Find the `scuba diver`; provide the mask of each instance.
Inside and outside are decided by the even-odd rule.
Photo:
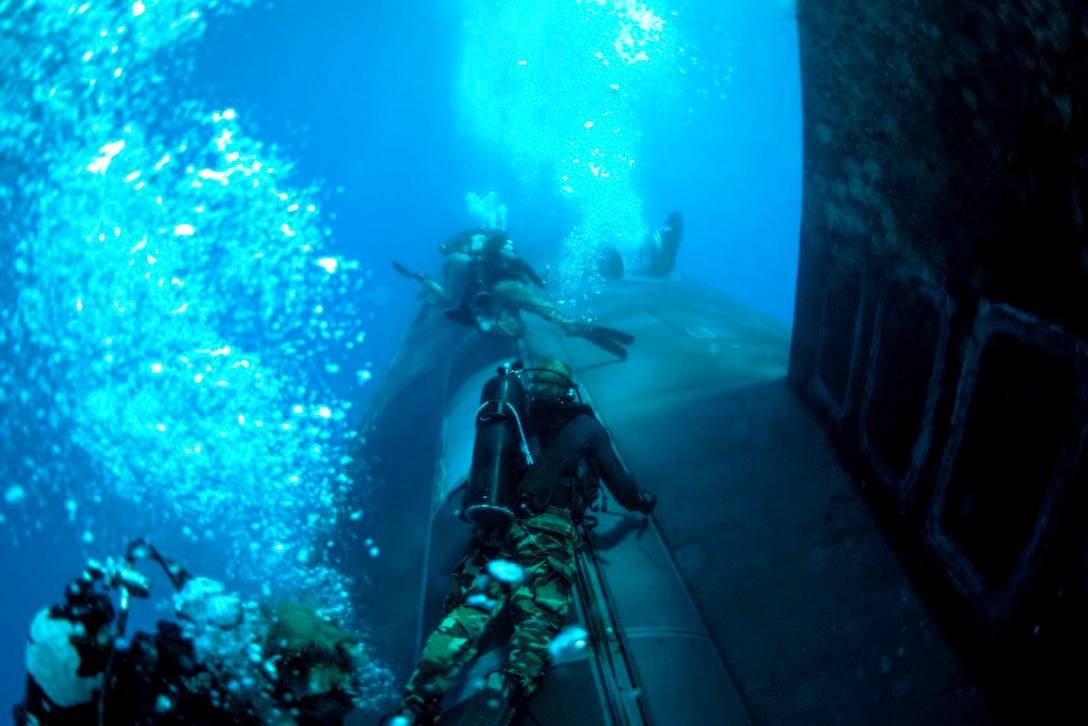
[[[496,617],[505,610],[510,616],[513,630],[503,666],[485,677],[483,687],[470,698],[460,714],[460,723],[507,725],[536,689],[549,660],[549,645],[561,629],[572,605],[576,550],[581,544],[585,509],[596,502],[602,481],[625,509],[651,515],[657,502],[653,493],[639,489],[615,456],[609,435],[588,405],[582,403],[567,363],[546,357],[527,370],[516,364],[505,366],[483,386],[470,475],[461,515],[475,525],[469,552],[455,570],[443,620],[426,641],[417,668],[411,676],[398,712],[382,722],[399,726],[433,724],[442,717],[442,701],[462,668],[476,657],[480,641]]]
[[[679,212],[672,212],[666,219],[665,223],[648,234],[640,251],[641,260],[644,274],[655,277],[667,277],[671,272],[674,266],[683,232],[683,218]]]
[[[458,233],[438,249],[449,258],[444,267],[444,282],[440,283],[424,273],[413,272],[394,261],[393,266],[403,276],[415,279],[447,305],[457,305],[444,313],[451,319],[498,337],[519,338],[525,334],[525,326],[520,311],[528,311],[558,325],[568,336],[581,337],[625,361],[627,354],[626,346],[634,341],[633,335],[611,328],[577,321],[534,293],[528,283],[544,288],[547,283],[547,268],[542,276],[517,254],[513,241],[500,229],[478,229]]]
[[[498,279],[515,278],[532,280],[540,287],[546,286],[546,275],[539,275],[513,251],[513,244],[500,229],[480,228],[460,232],[439,246],[439,252],[447,258],[443,266],[443,281],[439,282],[425,273],[414,272],[394,261],[393,266],[400,274],[420,282],[426,291],[434,294],[440,301],[449,306],[459,305],[468,289],[487,289]]]
[[[601,252],[598,261],[598,271],[603,278],[623,278],[629,271],[636,276],[666,278],[672,273],[683,233],[684,224],[682,215],[678,212],[671,212],[662,225],[646,233],[638,250],[638,265],[629,270],[621,251],[614,246],[606,246]]]
[[[64,602],[40,611],[31,624],[26,653],[27,683],[25,700],[14,708],[15,726],[81,725],[142,726],[185,724],[248,726],[338,726],[353,707],[362,659],[360,643],[304,605],[286,603],[265,611],[226,591],[220,582],[195,576],[162,555],[144,539],[131,542],[122,561],[89,561],[82,575],[67,586]],[[125,633],[131,599],[149,597],[151,580],[136,570],[138,560],[150,559],[160,564],[176,591],[173,602],[178,621],[159,621],[154,634],[139,632],[127,640]]]

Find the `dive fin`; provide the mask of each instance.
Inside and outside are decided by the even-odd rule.
[[[592,326],[597,333],[603,336],[623,345],[631,345],[634,341],[634,336],[626,332],[616,329],[604,326]]]
[[[484,687],[465,701],[459,714],[448,721],[455,726],[507,726],[512,722],[517,706],[514,696],[514,690],[500,671],[488,674]],[[444,717],[443,723],[447,722]]]
[[[413,272],[396,261],[392,261],[392,265],[397,272],[405,277],[420,280],[422,277],[421,273],[417,273]]]
[[[634,341],[633,336],[614,329],[586,324],[579,324],[568,328],[568,334],[573,336],[580,337],[623,360],[627,360],[627,350],[619,340],[625,340],[629,343]]]

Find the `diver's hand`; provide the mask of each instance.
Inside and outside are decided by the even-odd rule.
[[[638,497],[637,511],[648,515],[652,514],[656,506],[656,496],[651,492],[644,490],[639,490]]]

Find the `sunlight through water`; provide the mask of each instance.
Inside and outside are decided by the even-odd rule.
[[[321,214],[322,190],[293,178],[289,161],[250,134],[242,111],[209,108],[186,95],[187,49],[202,33],[207,16],[250,5],[250,0],[45,3],[6,4],[0,12],[0,58],[5,64],[0,140],[4,179],[0,203],[10,231],[0,259],[9,274],[0,289],[1,446],[7,488],[1,525],[16,543],[32,536],[55,502],[67,502],[67,516],[89,544],[97,535],[130,536],[95,510],[110,502],[139,513],[141,531],[169,529],[222,549],[235,577],[263,584],[266,589],[318,596],[328,610],[347,610],[346,579],[312,554],[332,527],[348,484],[340,465],[352,434],[346,423],[349,405],[328,381],[327,368],[363,339],[354,302],[366,275],[357,262],[333,256]]]
[[[574,208],[580,219],[565,241],[561,294],[567,301],[592,296],[595,264],[601,248],[607,245],[629,254],[641,243],[648,229],[636,183],[642,135],[639,110],[659,94],[677,94],[685,61],[676,14],[636,0],[517,0],[497,6],[483,0],[468,0],[459,88],[463,123],[498,147],[528,187],[544,179],[549,187]]]

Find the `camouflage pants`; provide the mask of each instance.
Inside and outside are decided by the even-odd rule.
[[[566,329],[574,320],[551,304],[539,297],[522,282],[510,280],[503,280],[495,284],[490,291],[495,301],[495,334],[512,337],[520,337],[524,335],[526,326],[520,315],[522,310],[535,314]]]
[[[503,607],[509,607],[513,628],[509,652],[501,670],[529,696],[536,687],[548,660],[548,645],[562,625],[571,605],[576,533],[568,518],[549,511],[513,524],[504,548],[477,544],[455,572],[454,590],[447,602],[447,614],[424,646],[420,661],[407,686],[404,706],[420,713],[435,714],[440,712],[442,699],[462,668],[476,657],[479,639]],[[489,574],[489,564],[504,560],[522,567],[521,580],[508,583]]]

